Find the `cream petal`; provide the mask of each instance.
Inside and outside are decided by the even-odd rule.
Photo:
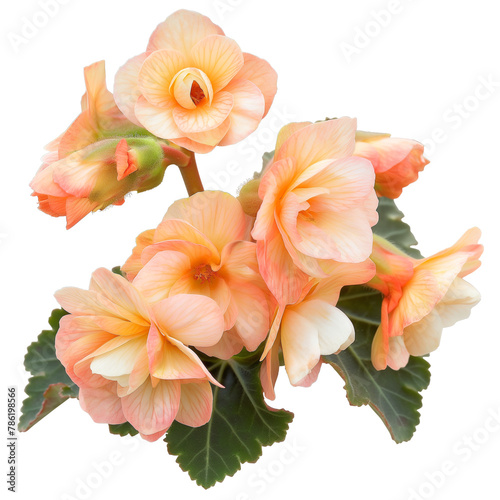
[[[478,304],[481,298],[480,294],[472,285],[460,278],[455,278],[450,287],[445,295],[437,305],[436,310],[440,315],[443,327],[453,326],[457,322],[469,317],[473,307]]]
[[[387,358],[387,363],[390,368],[394,370],[398,370],[405,367],[409,360],[409,353],[407,349],[406,342],[401,335],[397,337],[389,337],[389,350]]]
[[[428,354],[433,351],[439,346],[442,332],[443,326],[439,313],[434,309],[420,320],[407,326],[404,330],[404,341],[406,348],[411,355],[416,356],[422,356]]]
[[[291,384],[295,385],[309,375],[320,359],[320,348],[318,338],[318,332],[316,327],[311,321],[292,309],[285,310],[281,324],[281,342],[286,370]]]
[[[90,366],[93,373],[98,374],[104,377],[112,380],[116,377],[124,375],[129,375],[132,371],[137,361],[146,345],[146,335],[141,337],[132,339],[118,347],[100,355],[95,356]]]

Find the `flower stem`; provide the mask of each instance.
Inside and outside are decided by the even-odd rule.
[[[189,162],[184,166],[179,166],[180,171],[187,190],[189,196],[190,196],[198,192],[204,191],[204,189],[198,170],[194,153],[192,153],[190,157]]]

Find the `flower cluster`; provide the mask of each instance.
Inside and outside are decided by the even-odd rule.
[[[380,323],[371,340],[373,369],[403,369],[412,357],[424,356],[438,347],[443,329],[468,316],[481,297],[463,278],[479,267],[482,250],[478,228],[471,229],[453,246],[428,258],[415,258],[377,233],[379,198],[396,199],[427,165],[421,143],[358,130],[356,120],[349,117],[287,124],[278,134],[274,155],[261,172],[243,186],[237,198],[222,191],[203,191],[193,155],[241,141],[256,129],[272,104],[277,88],[277,74],[266,61],[242,52],[238,45],[204,15],[181,10],[159,25],[151,36],[145,52],[129,60],[116,74],[114,95],[106,89],[103,61],[85,69],[86,88],[80,115],[67,131],[49,145],[49,152],[31,184],[42,211],[54,216],[66,216],[69,228],[90,212],[122,203],[127,192],[148,190],[160,183],[167,165],[178,164],[190,196],[173,202],[157,227],[140,233],[132,253],[117,274],[102,268],[93,273],[89,289],[63,288],[55,296],[67,314],[61,320],[55,343],[56,354],[72,381],[78,386],[80,405],[97,422],[112,424],[130,423],[148,441],[162,437],[175,420],[187,426],[200,427],[212,417],[213,397],[212,386],[227,390],[206,364],[206,359],[231,360],[241,352],[256,353],[262,391],[268,399],[275,399],[275,386],[281,363],[292,386],[310,386],[318,377],[324,358],[343,352],[355,341],[356,333],[351,318],[337,306],[343,287],[361,285],[381,293]]]

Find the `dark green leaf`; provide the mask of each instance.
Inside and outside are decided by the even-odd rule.
[[[128,422],[124,422],[126,423],[119,424],[109,425],[109,429],[112,434],[116,434],[122,436],[124,436],[129,435],[134,436],[138,434],[138,431]]]
[[[410,226],[402,221],[404,215],[397,207],[393,199],[381,197],[378,204],[379,221],[373,228],[374,233],[386,239],[403,251],[412,257],[419,258],[423,257],[419,251],[412,247],[418,243],[411,231]]]
[[[112,272],[126,278],[126,275],[121,271],[121,267],[120,266],[116,266],[112,268]]]
[[[183,470],[188,472],[191,478],[204,488],[208,488],[239,470],[242,462],[256,462],[261,455],[263,446],[267,446],[284,440],[290,423],[294,414],[284,410],[275,410],[267,406],[263,398],[259,375],[260,364],[243,356],[239,362],[234,359],[207,364],[211,372],[226,388],[213,387],[214,400],[212,418],[205,426],[193,428],[174,422],[167,433],[165,440],[168,444],[169,453],[178,456],[177,461]]]
[[[25,368],[32,374],[25,389],[27,396],[21,408],[21,415],[18,426],[20,431],[26,431],[69,398],[78,396],[78,389],[68,376],[63,366],[57,358],[55,352],[55,336],[58,330],[60,319],[68,313],[61,309],[55,309],[48,320],[52,329],[43,331],[29,347],[24,362]]]
[[[349,348],[337,355],[324,356],[324,360],[334,367],[344,380],[349,402],[354,406],[370,405],[385,423],[393,439],[398,443],[410,440],[415,431],[420,419],[419,409],[422,405],[421,391],[427,388],[430,381],[429,363],[421,357],[411,357],[407,366],[397,371],[388,368],[382,371],[375,370],[371,362],[371,342],[380,322],[380,312],[382,296],[379,292],[360,286],[346,287],[341,295],[338,305],[352,320],[356,333],[356,340]]]

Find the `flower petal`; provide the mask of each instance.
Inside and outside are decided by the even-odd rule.
[[[256,130],[262,120],[265,107],[264,96],[258,87],[249,80],[233,80],[225,87],[224,91],[228,92],[233,96],[234,102],[233,107],[229,116],[230,120],[230,127],[228,131],[220,142],[221,146],[234,144],[242,140]]]
[[[154,305],[153,310],[157,324],[161,331],[186,345],[199,346],[210,346],[219,341],[222,335],[224,323],[222,313],[216,302],[206,296],[182,294],[170,297]]]
[[[268,62],[251,54],[243,53],[244,59],[244,64],[243,66],[235,77],[235,79],[248,80],[257,86],[263,95],[265,102],[265,107],[263,116],[266,116],[271,106],[277,91],[277,73]]]
[[[184,135],[178,128],[173,117],[173,111],[178,105],[172,97],[169,101],[165,100],[165,105],[162,107],[156,106],[148,102],[145,97],[141,95],[138,99],[135,106],[135,115],[142,126],[152,133],[161,138],[168,139],[173,139],[181,137]]]
[[[220,27],[216,25],[207,17],[192,11],[182,9],[175,12],[164,21],[158,25],[150,38],[147,50],[170,49],[177,50],[184,54],[189,54],[193,46],[206,37],[212,35],[225,35]]]
[[[95,388],[80,388],[79,395],[79,401],[82,409],[88,413],[96,423],[119,424],[126,422],[126,418],[122,410],[122,406],[121,401],[116,392],[116,382],[112,382],[104,386]]]
[[[244,58],[240,48],[235,41],[225,36],[217,35],[211,35],[199,41],[192,49],[191,54],[194,66],[202,70],[210,79],[215,94],[226,87],[231,80],[235,77],[243,66],[244,62]]]
[[[138,84],[138,77],[143,63],[150,53],[146,52],[128,60],[116,73],[114,84],[114,98],[118,107],[127,118],[136,125],[141,125],[135,115],[135,106],[141,93]]]
[[[213,399],[212,392],[209,382],[203,382],[199,383],[187,383],[181,385],[181,396],[179,409],[175,420],[184,425],[192,427],[198,427],[204,425],[210,420],[212,412],[212,403]]]

